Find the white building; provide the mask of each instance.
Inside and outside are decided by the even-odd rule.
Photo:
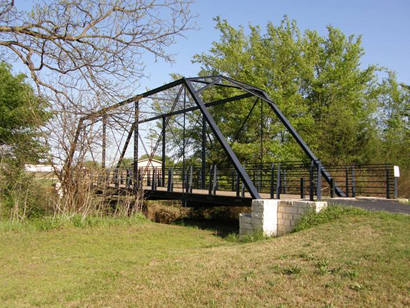
[[[146,158],[138,160],[138,168],[144,168],[148,166],[149,169],[158,168],[156,169],[161,169],[162,165],[162,162],[158,160],[154,159],[149,160],[149,158]]]
[[[26,172],[43,173],[53,173],[54,171],[54,170],[53,166],[49,165],[39,164],[25,164],[25,170]],[[59,171],[62,169],[62,166],[55,166],[56,170]]]

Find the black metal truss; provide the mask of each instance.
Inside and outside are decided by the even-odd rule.
[[[131,139],[132,134],[138,131],[138,124],[144,123],[160,119],[163,121],[163,132],[159,138],[162,138],[162,154],[164,162],[165,150],[165,127],[168,122],[166,118],[196,110],[201,112],[203,119],[203,127],[207,124],[224,150],[227,156],[235,168],[248,191],[254,199],[260,198],[257,189],[220,130],[214,119],[207,108],[233,101],[239,101],[245,98],[254,97],[268,104],[275,114],[305,153],[314,164],[319,168],[320,172],[329,184],[332,182],[331,176],[325,169],[318,159],[277,106],[262,89],[257,88],[222,75],[213,76],[186,78],[182,78],[157,88],[132,97],[126,100],[92,113],[80,119],[76,133],[66,163],[65,169],[69,169],[75,149],[79,133],[82,127],[86,127],[86,121],[90,121],[95,122],[97,118],[101,118],[110,112],[122,106],[132,103],[138,108],[137,102],[144,98],[148,98],[158,93],[180,86],[176,100],[180,96],[182,87],[187,90],[195,103],[195,106],[169,112],[156,116],[145,119],[138,118],[138,110],[135,111],[136,118],[130,129],[117,166],[119,166]],[[231,97],[207,103],[202,100],[201,94],[205,89],[216,87],[233,88],[245,92]],[[345,194],[339,187],[335,186],[335,191],[338,196],[345,196]],[[204,143],[202,143],[202,153],[204,150]],[[205,153],[200,156],[204,159]],[[202,134],[204,137],[204,128]],[[134,157],[134,161],[138,158]]]

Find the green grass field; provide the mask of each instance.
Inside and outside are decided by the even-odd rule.
[[[6,222],[0,223],[0,307],[147,307],[297,307],[404,307],[410,305],[410,216],[366,212],[354,210],[332,210],[319,220],[305,219],[300,228],[304,230],[278,238],[247,243],[241,243],[232,236],[225,238],[217,237],[214,231],[184,226],[155,224],[141,218],[125,219],[97,219],[86,222],[76,221],[68,223],[32,222],[25,225],[12,225]]]

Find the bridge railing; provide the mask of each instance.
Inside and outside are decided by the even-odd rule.
[[[397,178],[394,178],[393,165],[389,164],[374,164],[326,166],[326,170],[330,173],[332,180],[330,184],[324,181],[316,163],[296,162],[279,162],[281,163],[258,164],[249,164],[244,166],[255,186],[263,198],[280,198],[284,195],[292,195],[313,200],[313,198],[319,199],[323,196],[335,197],[335,187],[338,186],[344,192],[347,197],[368,196],[374,196],[390,198],[397,197]],[[211,165],[203,173],[201,167],[197,165],[189,165],[184,168],[176,167],[162,169],[162,168],[139,169],[139,186],[147,190],[161,190],[171,192],[196,193],[206,193],[213,195],[223,193],[238,197],[249,197],[243,182],[234,168]],[[114,187],[133,189],[133,170],[120,168],[118,169],[106,169],[104,178],[100,175],[94,181],[100,183],[105,183]]]

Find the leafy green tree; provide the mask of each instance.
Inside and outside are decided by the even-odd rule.
[[[34,181],[32,176],[24,172],[24,163],[34,163],[46,155],[46,149],[40,140],[41,133],[39,128],[50,118],[51,114],[47,110],[47,102],[34,94],[32,88],[25,81],[25,76],[21,74],[14,76],[10,70],[10,65],[0,62],[0,216],[6,216],[18,219],[36,216],[44,214],[47,206],[47,201],[44,194],[45,188]]]
[[[313,150],[325,162],[365,162],[370,160],[373,154],[376,135],[376,122],[373,116],[377,108],[378,91],[376,73],[378,67],[370,66],[364,69],[360,68],[360,60],[364,52],[361,46],[361,38],[352,36],[347,37],[339,30],[329,26],[325,36],[321,36],[315,31],[300,32],[295,22],[285,17],[279,26],[268,23],[264,34],[259,27],[251,26],[247,35],[243,28],[236,29],[225,20],[216,19],[216,27],[222,33],[219,42],[214,42],[209,52],[194,56],[194,61],[202,65],[201,75],[223,74],[258,87],[266,91]],[[255,108],[253,115],[243,133],[232,145],[240,157],[253,161],[259,157],[261,149],[266,159],[283,160],[301,159],[305,157],[296,143],[266,105],[265,109]],[[214,115],[223,132],[231,139],[241,120],[246,116],[253,103],[249,102],[215,108]],[[209,91],[207,95],[211,98],[217,98],[225,93]],[[263,130],[259,129],[261,121]]]
[[[381,142],[381,148],[379,154],[381,160],[386,160],[401,165],[401,167],[409,169],[410,167],[410,156],[406,155],[410,146],[410,125],[409,121],[410,109],[410,86],[408,85],[398,83],[394,73],[389,72],[388,77],[383,82],[381,86],[381,93],[379,97],[379,116],[379,130]]]
[[[9,64],[1,63],[0,66],[0,146],[2,158],[17,163],[37,162],[43,156],[45,149],[39,139],[40,135],[39,128],[49,119],[51,115],[47,110],[47,102],[34,94],[32,88],[25,81],[25,76],[21,74],[15,76],[11,73]]]

